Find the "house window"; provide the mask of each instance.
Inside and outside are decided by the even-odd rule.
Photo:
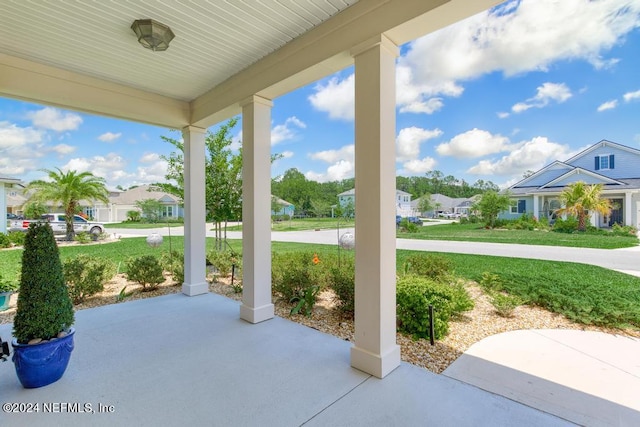
[[[614,169],[614,154],[609,154],[611,155],[595,156],[595,170],[607,170]]]
[[[510,213],[514,214],[525,213],[526,209],[526,202],[523,198],[519,200],[511,200],[510,203]]]
[[[165,218],[172,218],[173,216],[173,206],[163,206],[162,209],[162,217]]]

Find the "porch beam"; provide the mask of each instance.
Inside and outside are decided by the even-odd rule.
[[[208,293],[209,288],[206,279],[206,231],[205,178],[205,139],[206,129],[190,126],[182,129],[184,144],[184,218],[185,222],[184,233],[184,265],[185,281],[182,286],[182,293],[189,296],[193,296]]]
[[[242,102],[243,144],[243,203],[242,223],[243,267],[243,295],[240,310],[240,318],[251,323],[258,323],[274,317],[274,306],[271,300],[271,232],[270,228],[271,186],[270,170],[271,164],[271,115],[272,101],[256,96],[252,96]]]
[[[398,47],[382,34],[356,47],[352,52],[355,62],[355,201],[356,210],[355,231],[356,238],[355,267],[355,342],[351,350],[351,366],[381,379],[400,365],[400,349],[396,342],[396,324],[395,199],[395,60],[399,53]]]
[[[632,226],[633,224],[633,220],[632,216],[633,211],[632,200],[632,193],[630,192],[625,192],[624,211],[624,224],[627,226]]]

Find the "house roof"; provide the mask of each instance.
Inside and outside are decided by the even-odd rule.
[[[595,178],[599,180],[604,184],[615,185],[625,185],[621,181],[613,179],[597,173],[577,167],[558,177],[539,187],[539,188],[556,187],[560,185],[564,186],[562,182],[573,176],[580,175],[586,175]]]
[[[181,203],[181,200],[177,197],[166,192],[158,191],[157,187],[153,187],[149,185],[143,185],[121,192],[110,192],[109,202],[121,205],[134,205],[137,201],[141,201],[147,199],[154,199],[166,203]]]
[[[610,141],[606,140],[601,140],[601,141],[587,148],[581,152],[566,161],[566,163],[571,163],[583,157],[588,155],[595,150],[602,147],[607,146],[612,147],[638,155],[640,155],[640,150]]]

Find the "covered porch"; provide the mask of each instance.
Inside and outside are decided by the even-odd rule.
[[[39,403],[38,412],[0,413],[2,426],[129,426],[186,425],[235,426],[293,426],[306,425],[329,426],[479,426],[550,426],[573,425],[565,420],[451,378],[403,363],[383,380],[348,366],[351,343],[278,317],[254,326],[238,318],[239,303],[215,293],[196,298],[174,294],[79,311],[76,315],[75,347],[69,367],[61,380],[44,388],[27,390],[19,384],[11,363],[0,363],[0,402],[5,403]],[[6,340],[11,334],[11,325],[0,325],[0,335]]]
[[[274,318],[270,278],[270,174],[271,110],[275,98],[353,64],[355,68],[355,116],[356,210],[364,212],[355,222],[358,245],[356,264],[355,342],[350,344],[350,361],[338,356],[337,363],[343,370],[351,366],[382,379],[400,365],[400,349],[395,340],[395,177],[396,85],[395,62],[400,45],[496,5],[501,0],[346,0],[331,2],[315,0],[296,6],[273,2],[255,8],[250,3],[208,2],[204,6],[190,2],[129,2],[118,0],[110,2],[3,2],[0,9],[0,96],[182,130],[184,143],[185,233],[185,280],[181,292],[192,297],[209,293],[205,275],[205,138],[208,127],[242,113],[243,153],[243,302],[234,315],[247,322],[239,331],[268,341],[270,326],[247,327]],[[172,28],[175,38],[166,52],[153,52],[140,46],[130,27],[137,19],[153,19]],[[163,341],[149,343],[148,360],[164,352],[186,351]],[[203,334],[196,347],[225,346],[230,344]],[[262,369],[252,375],[256,387],[269,388]],[[190,361],[205,370],[208,362],[205,358]],[[207,298],[181,301],[196,306]],[[244,369],[241,363],[230,362],[233,371]],[[189,323],[191,329],[206,321],[202,320]],[[111,346],[101,360],[117,349]],[[290,379],[305,384],[304,377]],[[151,403],[159,392],[147,397]]]

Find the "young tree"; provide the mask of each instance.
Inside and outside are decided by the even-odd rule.
[[[49,201],[60,204],[63,208],[65,213],[66,231],[66,236],[67,240],[73,240],[75,234],[73,220],[80,201],[85,200],[93,201],[98,200],[108,204],[108,192],[105,186],[105,181],[103,178],[94,176],[91,172],[82,172],[72,171],[64,172],[57,167],[56,170],[43,169],[47,174],[48,180],[37,180],[33,181],[26,187],[27,191],[34,191],[31,201],[43,203]]]
[[[479,211],[481,216],[485,222],[485,225],[491,228],[494,228],[497,217],[500,212],[506,210],[510,205],[510,201],[509,194],[501,194],[493,190],[489,190],[482,194],[482,195],[476,204],[474,204],[473,209]]]
[[[611,212],[612,206],[610,200],[601,198],[602,184],[588,185],[582,181],[578,181],[567,186],[563,191],[560,196],[564,206],[556,211],[557,214],[562,215],[567,214],[576,216],[578,221],[578,231],[585,231],[587,219],[590,212],[596,212],[606,216]]]
[[[434,210],[434,205],[431,199],[431,195],[427,193],[422,196],[419,200],[418,205],[418,209],[421,214],[425,212],[428,212]]]
[[[135,205],[140,209],[144,218],[149,222],[153,223],[158,221],[161,215],[161,211],[162,205],[158,200],[151,198],[142,200],[136,201]]]

